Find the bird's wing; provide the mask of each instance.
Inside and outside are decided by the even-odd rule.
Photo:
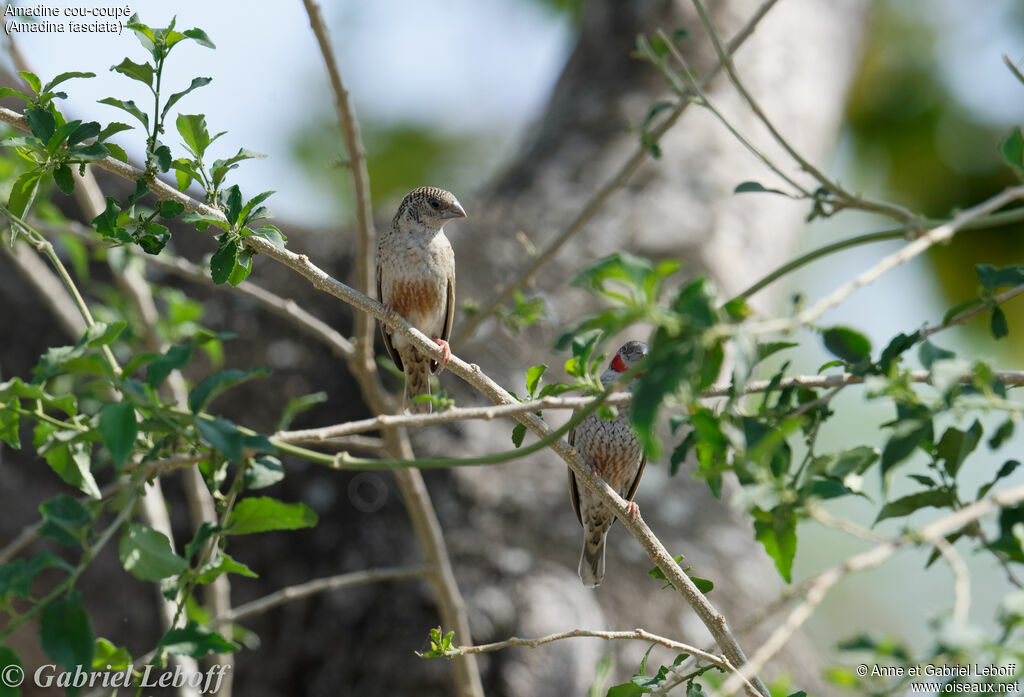
[[[451,332],[453,325],[455,309],[455,279],[454,272],[448,276],[447,283],[447,293],[444,326],[440,339],[446,341],[450,341]],[[436,372],[438,368],[438,363],[432,360],[431,365],[432,372]]]
[[[580,511],[580,505],[578,488],[575,474],[571,468],[568,468],[569,489],[571,504],[579,522],[582,524],[582,519]],[[571,447],[575,447],[575,428],[569,432],[567,440]]]
[[[642,457],[640,464],[635,477],[631,484],[629,489],[625,497],[627,501],[632,501],[637,491],[641,477],[644,471],[647,459],[646,453]]]
[[[381,332],[386,349],[390,357],[400,372],[405,372],[401,358],[392,343],[390,334],[384,323],[380,323]],[[382,266],[378,261],[376,274],[377,292],[379,301],[383,303],[384,301],[382,290]]]

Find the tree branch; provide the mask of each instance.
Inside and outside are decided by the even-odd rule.
[[[757,650],[746,665],[741,667],[737,673],[729,676],[712,697],[718,697],[735,693],[743,684],[742,678],[759,670],[779,651],[810,616],[831,588],[847,575],[853,572],[876,567],[891,557],[903,545],[920,542],[935,545],[938,538],[944,540],[945,535],[997,510],[1024,501],[1024,484],[998,493],[970,504],[921,528],[918,532],[905,535],[897,540],[885,542],[867,551],[848,558],[843,562],[814,576],[807,584],[803,601],[795,607],[770,637]]]

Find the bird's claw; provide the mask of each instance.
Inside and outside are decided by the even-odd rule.
[[[451,358],[451,351],[449,342],[439,338],[434,338],[434,341],[438,344],[442,351],[442,359],[437,370],[438,374],[444,370]]]
[[[388,302],[383,305],[383,317],[386,321],[390,321],[394,319],[396,314],[394,306],[392,303]]]
[[[628,507],[629,517],[631,522],[635,522],[639,514],[639,508],[637,503],[633,501],[628,501]]]

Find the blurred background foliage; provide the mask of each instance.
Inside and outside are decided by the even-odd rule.
[[[1000,157],[999,146],[1014,126],[1024,124],[1024,110],[1006,109],[1010,104],[1024,105],[1024,84],[1016,82],[1002,61],[968,61],[962,53],[966,35],[993,47],[985,56],[993,59],[996,46],[1007,45],[996,38],[1004,32],[1017,35],[1017,47],[1024,47],[1024,3],[994,2],[983,8],[967,3],[877,0],[870,14],[862,61],[847,102],[846,126],[853,149],[855,177],[869,190],[932,218],[946,218],[959,210],[976,204],[1018,181]],[[928,258],[943,297],[940,302],[948,307],[978,295],[974,264],[1002,265],[1024,261],[1024,224],[1018,223],[956,236],[950,245],[933,247]],[[998,83],[992,98],[1002,103],[980,102],[959,88],[949,68],[956,61],[980,71],[973,79],[980,83]],[[1024,304],[1010,302],[1005,308],[1011,327],[1024,324]],[[1024,335],[1016,332],[1006,339],[1016,351],[1024,347]],[[984,321],[969,325],[975,333],[987,333]],[[1019,65],[1023,55],[1019,52],[1009,57]],[[963,15],[978,10],[976,17]]]

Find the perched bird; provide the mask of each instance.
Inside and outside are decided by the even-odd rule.
[[[637,490],[646,462],[646,457],[630,423],[629,406],[617,406],[618,414],[614,420],[602,420],[596,411],[590,414],[569,433],[569,441],[594,474],[604,480],[620,495],[630,502],[632,519],[638,514],[638,507],[632,500]],[[594,588],[602,582],[605,574],[605,553],[607,533],[615,519],[614,513],[589,489],[579,483],[571,468],[568,473],[570,495],[573,508],[584,530],[584,542],[579,567],[579,575],[585,587]],[[629,341],[619,349],[600,379],[605,388],[648,354],[648,346],[641,341]]]
[[[444,359],[440,364],[420,352],[398,333],[393,335],[385,325],[381,325],[385,346],[394,363],[406,375],[403,408],[410,413],[430,413],[430,402],[413,402],[415,397],[430,393],[430,374],[442,371],[451,356],[448,344],[454,316],[455,266],[453,249],[443,231],[444,225],[448,220],[467,217],[465,211],[453,194],[440,188],[420,187],[405,196],[389,229],[379,239],[377,254],[377,295],[388,313],[396,312],[411,324],[438,343],[444,351]]]

